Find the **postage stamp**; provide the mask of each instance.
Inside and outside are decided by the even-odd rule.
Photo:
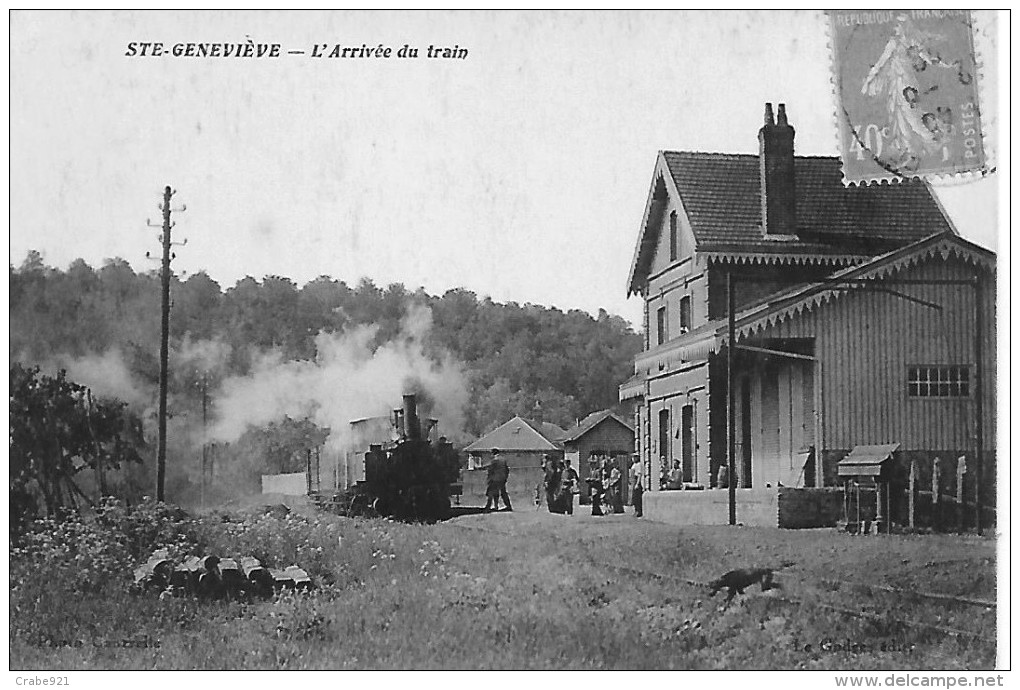
[[[983,138],[971,13],[965,10],[932,10],[876,11],[830,11],[836,114],[845,183],[856,183],[917,177],[933,180],[987,172],[987,160]]]

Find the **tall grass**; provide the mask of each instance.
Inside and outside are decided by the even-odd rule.
[[[734,561],[797,555],[807,576],[877,559],[878,542],[846,541],[840,554],[829,551],[832,533],[800,534],[674,528],[629,520],[558,520],[563,516],[507,514],[462,518],[455,524],[416,525],[324,515],[186,518],[154,504],[131,511],[113,506],[102,519],[40,525],[12,555],[11,668],[239,668],[543,668],[989,668],[995,661],[991,646],[914,629],[848,618],[811,605],[812,600],[850,602],[851,593],[803,591],[804,605],[793,605],[766,594],[748,594],[723,611],[687,579],[702,581]],[[272,566],[300,565],[311,573],[318,586],[308,593],[290,592],[259,602],[208,602],[136,592],[131,588],[131,567],[161,545],[183,553],[216,553],[222,556],[254,555]],[[904,568],[903,556],[919,553],[917,544],[885,541],[886,560]],[[958,547],[974,558],[960,569],[981,572],[986,544]],[[621,573],[613,563],[671,574],[660,580]]]

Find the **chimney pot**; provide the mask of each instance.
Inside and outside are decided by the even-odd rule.
[[[765,124],[758,132],[759,142],[760,186],[762,225],[764,235],[797,236],[794,162],[794,128],[789,125],[784,102],[778,105],[778,123],[773,120],[772,103],[765,103]]]

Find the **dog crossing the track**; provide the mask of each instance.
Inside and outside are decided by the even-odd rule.
[[[728,594],[725,601],[726,605],[738,594],[743,594],[745,589],[755,584],[759,584],[762,592],[781,587],[773,579],[775,571],[794,565],[794,562],[785,562],[779,566],[762,568],[750,568],[731,570],[708,584],[711,589],[710,598],[723,589],[728,589]]]

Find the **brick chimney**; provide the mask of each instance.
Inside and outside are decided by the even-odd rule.
[[[532,421],[536,422],[541,427],[544,421],[544,413],[541,404],[540,400],[536,400],[535,404],[532,411],[531,417]]]
[[[765,103],[764,126],[758,131],[761,195],[762,226],[765,236],[797,236],[795,200],[794,149],[794,129],[787,121],[785,104],[780,103],[774,120],[772,103]]]

